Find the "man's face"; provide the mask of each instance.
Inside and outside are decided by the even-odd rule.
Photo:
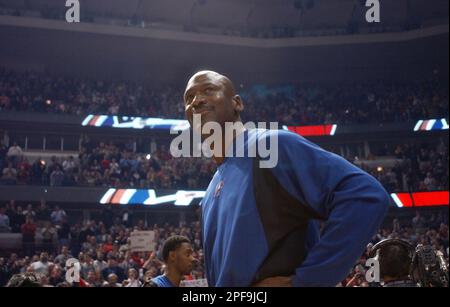
[[[191,244],[187,243],[182,243],[180,247],[174,252],[175,254],[175,264],[177,269],[180,273],[184,275],[188,275],[191,272],[196,261],[195,257],[193,255],[193,250]]]
[[[222,127],[225,122],[235,122],[238,118],[238,113],[241,109],[242,105],[239,96],[235,95],[232,85],[222,76],[213,72],[201,72],[194,75],[189,81],[184,94],[185,112],[186,117],[194,129],[198,129],[199,127],[193,127],[193,114],[201,115],[201,127],[206,123],[213,121],[219,123]]]
[[[108,282],[111,284],[116,284],[118,280],[118,279],[117,275],[113,274],[110,274],[108,277]]]
[[[40,257],[40,261],[44,263],[48,261],[48,254],[46,253],[41,253]]]
[[[108,263],[109,267],[113,267],[117,266],[117,261],[114,259],[110,259],[112,258],[108,259]]]
[[[52,277],[56,278],[60,277],[62,272],[61,271],[58,266],[55,266],[52,271],[51,274]]]
[[[128,273],[128,277],[131,279],[137,279],[138,276],[136,275],[138,275],[136,270],[134,269],[130,269]]]

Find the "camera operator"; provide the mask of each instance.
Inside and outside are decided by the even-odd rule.
[[[380,275],[384,287],[448,287],[449,282],[448,272],[448,268],[443,256],[442,252],[435,250],[432,246],[419,244],[415,247],[406,241],[398,239],[386,239],[376,244],[372,249],[370,253],[370,257],[375,257],[379,261]]]
[[[432,246],[419,244],[416,248],[412,261],[411,273],[412,279],[422,287],[449,287],[449,281],[448,268],[442,252],[435,250]]]
[[[378,259],[380,267],[380,277],[383,282],[383,287],[417,287],[417,285],[410,276],[412,262],[414,253],[414,249],[412,245],[405,241],[397,239],[387,239],[382,241],[381,241],[374,246],[371,251],[370,256]]]

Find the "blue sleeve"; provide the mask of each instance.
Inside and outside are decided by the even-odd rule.
[[[389,196],[379,182],[371,176],[339,156],[324,150],[316,145],[297,135],[286,131],[277,131],[278,137],[278,164],[271,170],[279,181],[290,194],[322,216],[326,220],[322,234],[319,240],[308,252],[306,259],[297,270],[293,280],[294,286],[335,286],[346,277],[357,259],[361,256],[367,244],[379,228],[387,211],[389,203]]]

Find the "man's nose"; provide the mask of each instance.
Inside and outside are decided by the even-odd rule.
[[[203,105],[206,101],[205,100],[205,96],[202,94],[196,94],[193,99],[192,104],[193,107],[199,106]]]

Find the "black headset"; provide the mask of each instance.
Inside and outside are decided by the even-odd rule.
[[[412,260],[415,253],[415,247],[407,241],[399,239],[384,239],[373,246],[369,254],[369,257],[372,258],[376,256],[378,251],[379,250],[384,247],[391,245],[399,245],[405,248],[408,252],[408,254]]]

